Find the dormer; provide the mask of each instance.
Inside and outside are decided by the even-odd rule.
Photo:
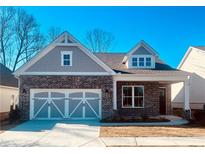
[[[127,68],[146,69],[154,69],[155,67],[155,60],[158,55],[156,51],[144,41],[140,41],[135,47],[131,49],[129,53],[124,57],[123,62],[125,65],[126,63]]]

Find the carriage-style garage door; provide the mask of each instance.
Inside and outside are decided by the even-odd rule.
[[[31,89],[30,92],[30,119],[100,119],[101,117],[101,90],[99,89],[66,89]]]

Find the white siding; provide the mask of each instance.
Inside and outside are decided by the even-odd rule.
[[[18,100],[18,89],[16,88],[8,87],[4,86],[0,86],[0,112],[9,112],[10,110],[10,106],[12,102],[13,101],[17,104]],[[12,94],[14,97],[14,98],[12,101]]]
[[[205,51],[201,51],[195,48],[193,48],[190,52],[184,63],[182,65],[180,69],[181,70],[193,73],[190,80],[190,104],[191,108],[195,109],[202,108],[205,103]],[[172,101],[174,102],[173,106],[182,106],[178,104],[182,104],[184,101],[183,85],[182,83],[172,84]]]

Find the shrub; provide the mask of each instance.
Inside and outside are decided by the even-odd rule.
[[[201,120],[205,120],[205,111],[203,110],[197,110],[196,112],[195,110],[194,116],[195,120],[200,121]]]
[[[20,120],[20,111],[17,105],[15,106],[15,110],[13,109],[13,105],[11,105],[9,115],[9,121],[10,123],[17,122]]]

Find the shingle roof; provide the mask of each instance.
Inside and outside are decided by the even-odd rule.
[[[18,81],[14,76],[12,73],[13,72],[2,64],[0,62],[0,85],[6,86],[17,87],[18,87]]]
[[[195,48],[205,51],[205,46],[192,46]]]
[[[149,72],[154,71],[154,72],[159,71],[177,71],[177,69],[175,69],[166,64],[161,60],[158,58],[156,58],[156,62],[155,66],[156,66],[155,68],[150,70],[146,69],[136,69],[130,68],[130,69],[126,67],[126,65],[121,62],[126,54],[127,53],[95,53],[96,56],[106,64],[110,67],[116,72],[118,72],[126,74],[132,74]]]

